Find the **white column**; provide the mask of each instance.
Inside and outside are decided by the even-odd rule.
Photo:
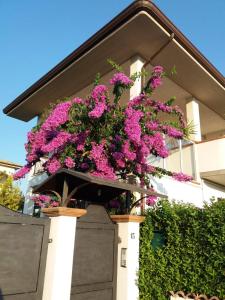
[[[200,120],[199,105],[198,101],[194,99],[191,99],[186,105],[187,122],[192,122],[193,126],[194,124],[194,129],[195,133],[191,135],[191,139],[194,141],[201,141],[201,129]]]
[[[139,227],[140,223],[144,221],[144,217],[140,216],[130,215],[115,215],[111,216],[112,220],[118,224],[118,233],[119,239],[118,250],[117,273],[117,300],[139,300],[139,291],[137,283],[138,279],[139,261]]]
[[[43,294],[42,300],[70,300],[71,289],[71,285],[73,262],[75,240],[76,224],[77,218],[85,214],[87,210],[79,209],[74,209],[62,207],[57,208],[49,208],[43,209],[43,212],[51,218],[51,222],[50,233],[49,238],[51,239],[51,243],[49,243],[47,257],[45,274]]]
[[[130,76],[137,72],[141,72],[142,70],[142,68],[145,62],[140,56],[136,56],[131,59],[130,72]],[[130,99],[131,99],[139,95],[141,91],[142,87],[142,85],[141,78],[138,78],[135,82],[133,86],[131,87],[130,92]]]

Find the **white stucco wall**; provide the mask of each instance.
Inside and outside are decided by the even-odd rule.
[[[74,248],[76,228],[76,224],[77,218],[69,216],[60,216],[56,217],[51,217],[51,222],[50,233],[49,238],[53,241],[48,244],[48,249],[46,265],[45,278],[44,283],[43,296],[42,300],[68,300],[70,299],[73,262],[74,252]]]
[[[207,172],[219,170],[224,170],[225,168],[225,154],[224,156],[225,150],[225,138],[221,138],[221,139],[214,140],[197,144],[197,148],[199,160],[199,168],[200,172]]]
[[[185,183],[176,181],[169,177],[166,176],[160,179],[156,178],[151,178],[151,182],[153,185],[156,191],[165,195],[171,200],[175,200],[193,204],[201,208],[206,200],[207,203],[213,197],[220,197],[225,198],[225,187],[214,184],[208,182],[203,180],[198,183],[191,182]]]
[[[136,284],[137,280],[137,276],[139,268],[139,223],[135,222],[128,222],[122,223],[118,222],[118,232],[119,240],[118,247],[117,270],[117,300],[137,300],[139,295],[138,285]],[[126,249],[126,266],[121,266],[121,251],[122,247]]]
[[[15,169],[10,167],[2,166],[0,164],[0,172],[5,172],[10,175],[14,173],[15,171]]]

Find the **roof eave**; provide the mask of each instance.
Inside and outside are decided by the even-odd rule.
[[[179,30],[159,9],[155,4],[149,1],[145,0],[137,0],[129,6],[118,15],[84,43],[64,59],[52,69],[31,86],[20,95],[13,101],[3,109],[3,113],[10,115],[11,111],[26,99],[68,67],[70,65],[95,46],[107,36],[129,20],[133,16],[141,11],[145,11],[153,17],[169,34],[173,33],[175,34],[174,39],[187,51],[225,88],[225,78],[204,56]]]

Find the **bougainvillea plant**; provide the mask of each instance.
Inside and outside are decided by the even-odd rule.
[[[57,196],[51,195],[36,194],[36,195],[31,196],[31,200],[33,201],[36,206],[41,207],[58,207],[59,205],[59,200]]]
[[[149,175],[156,176],[168,175],[179,181],[188,181],[193,178],[182,173],[174,173],[161,168],[152,166],[148,161],[150,155],[165,158],[170,154],[165,142],[165,136],[176,139],[181,139],[187,134],[187,128],[183,113],[178,106],[173,105],[173,99],[164,102],[153,99],[152,94],[162,83],[162,79],[165,75],[162,66],[156,66],[140,95],[132,99],[128,99],[126,104],[122,105],[120,101],[123,91],[131,89],[139,74],[129,77],[119,70],[113,76],[109,83],[113,87],[112,98],[107,86],[99,83],[99,77],[87,99],[75,98],[67,99],[55,105],[42,123],[32,129],[28,134],[28,140],[25,146],[27,153],[26,158],[27,164],[14,175],[14,180],[24,177],[35,163],[39,162],[41,158],[48,157],[43,169],[49,174],[53,174],[62,167],[82,172],[89,172],[93,175],[112,180],[119,179],[127,179],[131,173],[138,177],[142,185],[149,186],[150,182]],[[162,121],[160,117],[163,113],[170,116],[166,121]],[[147,198],[147,204],[152,205],[154,201],[153,197]]]

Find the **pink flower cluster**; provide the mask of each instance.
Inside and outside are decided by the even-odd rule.
[[[110,81],[110,84],[115,85],[129,86],[133,85],[134,82],[128,77],[124,74],[124,73],[120,72],[115,74],[114,75]]]
[[[59,202],[55,199],[50,196],[46,195],[39,194],[41,195],[33,195],[31,198],[31,199],[34,203],[36,205],[43,208],[44,207],[57,207],[59,206]]]
[[[92,92],[91,97],[91,98],[93,101],[93,108],[88,114],[89,117],[92,118],[96,119],[100,118],[103,114],[106,109],[107,111],[106,99],[107,87],[104,85],[97,85]]]
[[[153,73],[155,74],[162,75],[162,74],[164,71],[163,67],[161,66],[155,66],[153,69]]]
[[[180,173],[173,172],[172,175],[173,178],[178,181],[183,182],[187,182],[193,180],[193,177],[180,172]]]
[[[27,173],[29,172],[31,167],[27,165],[26,165],[13,174],[13,179],[16,180],[21,179],[19,178],[24,178]]]
[[[134,82],[122,72],[116,73],[110,81],[114,88],[114,99],[109,98],[108,88],[102,84],[96,85],[87,99],[76,98],[57,104],[42,123],[28,133],[27,142],[25,146],[27,152],[26,159],[28,164],[14,175],[15,180],[24,177],[31,167],[43,157],[48,158],[43,167],[48,174],[53,174],[63,167],[83,172],[89,172],[94,175],[110,179],[122,178],[127,179],[128,174],[132,173],[139,177],[141,181],[148,182],[150,173],[154,176],[167,174],[180,181],[191,180],[187,175],[174,173],[151,166],[148,162],[149,154],[164,158],[168,156],[169,152],[166,146],[164,135],[177,139],[182,138],[186,124],[182,112],[179,107],[170,105],[170,102],[163,102],[151,99],[148,91],[160,85],[164,74],[162,67],[156,66],[149,81],[150,87],[125,105],[119,103],[121,94],[125,88],[130,88]],[[170,114],[178,120],[176,128],[172,122],[162,122],[158,114]],[[149,206],[154,202],[153,197],[148,199]]]
[[[161,84],[162,86],[162,82],[163,68],[160,66],[155,66],[153,69],[153,75],[150,80],[149,83],[151,89],[154,90],[160,86]]]
[[[162,126],[162,128],[166,134],[170,137],[178,139],[181,139],[183,136],[183,132],[182,132],[174,127],[170,126]]]
[[[58,171],[61,167],[61,165],[58,159],[56,158],[58,157],[52,156],[54,157],[50,158],[46,164],[46,170],[51,174],[53,174]]]
[[[98,176],[103,178],[112,179],[116,179],[116,176],[113,169],[108,160],[107,157],[104,152],[104,144],[98,145],[96,143],[92,143],[92,149],[90,152],[90,160],[91,158],[94,162],[96,166],[96,171],[92,172],[93,175]]]
[[[157,198],[157,196],[153,195],[149,195],[146,199],[146,205],[149,206],[154,206],[156,202]]]
[[[68,143],[71,138],[71,134],[67,132],[63,131],[61,131],[57,133],[56,137],[52,139],[49,143],[46,144],[41,147],[41,151],[44,153],[49,153],[54,151],[65,145],[67,143]]]
[[[73,101],[66,101],[68,102],[63,102],[56,105],[56,106],[44,123],[43,122],[42,129],[45,130],[52,130],[57,128],[58,126],[63,124],[68,121],[69,117],[69,111],[73,103]],[[75,99],[77,99],[76,97]]]
[[[165,141],[162,135],[158,132],[156,132],[154,136],[150,136],[149,141],[150,139],[150,143],[152,146],[151,153],[154,155],[159,156],[163,158],[164,158],[168,157],[169,153],[168,149],[166,148]]]
[[[133,109],[132,107],[128,107],[125,111],[126,118],[125,121],[125,125],[124,130],[127,135],[128,138],[131,142],[139,144],[141,137],[142,130],[141,132],[141,127],[139,123],[139,122],[141,118],[144,114],[141,111]]]
[[[66,157],[65,161],[64,162],[67,168],[71,169],[75,167],[75,163],[73,159],[70,157]]]

